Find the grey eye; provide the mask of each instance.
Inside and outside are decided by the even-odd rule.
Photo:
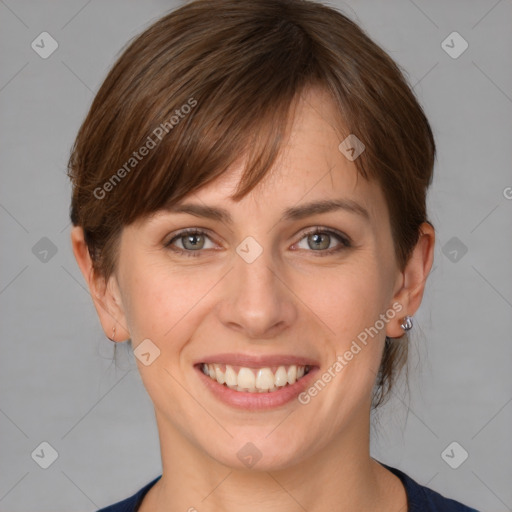
[[[198,249],[202,249],[205,243],[205,239],[204,235],[198,234],[186,234],[188,235],[183,235],[178,239],[184,241],[183,244],[184,249],[192,249],[190,250]]]
[[[330,245],[330,235],[321,233],[315,233],[307,236],[307,238],[309,247],[313,249],[328,249]]]

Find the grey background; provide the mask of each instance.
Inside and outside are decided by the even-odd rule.
[[[104,336],[85,284],[70,248],[68,210],[71,190],[65,172],[69,149],[95,93],[125,42],[180,3],[161,1],[42,1],[0,0],[0,56],[1,160],[0,223],[1,228],[0,307],[1,322],[0,425],[2,436],[0,463],[0,511],[91,511],[129,496],[161,472],[159,445],[151,401],[143,387],[132,355],[125,345],[118,346],[118,366],[112,364],[113,346]],[[438,234],[434,266],[412,334],[410,364],[410,399],[398,387],[390,404],[379,413],[372,440],[372,456],[399,468],[422,484],[487,512],[512,511],[512,374],[511,369],[512,343],[512,199],[511,147],[512,117],[512,0],[432,1],[408,0],[380,1],[331,2],[362,26],[404,68],[432,124],[439,152],[427,207]],[[48,31],[60,46],[48,59],[42,59],[30,46],[42,31]],[[440,454],[455,440],[470,454],[458,470],[449,467]],[[470,44],[467,50],[455,60],[440,45],[455,30]],[[30,455],[46,440],[59,454],[49,469],[42,469]],[[55,254],[40,252],[53,245]]]

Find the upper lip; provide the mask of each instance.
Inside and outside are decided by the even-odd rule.
[[[319,366],[318,362],[310,358],[286,354],[266,355],[253,355],[238,353],[223,353],[206,356],[194,363],[196,365],[203,363],[210,364],[214,363],[253,368],[258,368],[276,366],[287,366],[291,365],[304,366],[311,366],[309,367]]]

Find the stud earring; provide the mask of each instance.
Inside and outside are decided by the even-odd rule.
[[[115,325],[113,328],[112,334],[112,338],[108,337],[109,340],[113,342],[115,342]]]
[[[413,326],[412,316],[406,315],[402,323],[401,324],[401,328],[405,331],[409,331]]]

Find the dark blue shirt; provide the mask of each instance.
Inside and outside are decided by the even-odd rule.
[[[422,486],[398,469],[380,463],[385,467],[401,479],[406,491],[408,504],[408,508],[407,512],[480,512],[475,509],[468,507],[457,501],[443,497],[442,495],[426,487]],[[149,490],[161,477],[160,475],[141,489],[131,497],[117,503],[101,509],[97,512],[136,512],[144,496]]]

